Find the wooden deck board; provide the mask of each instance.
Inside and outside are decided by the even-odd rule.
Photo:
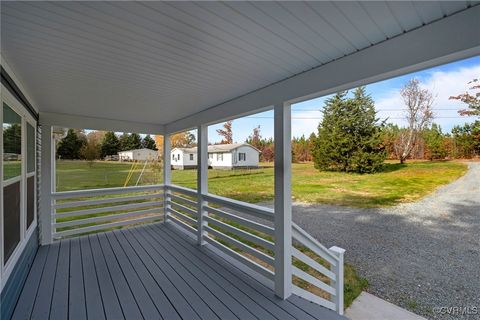
[[[50,315],[50,319],[55,320],[62,320],[68,318],[68,303],[69,299],[68,294],[64,294],[69,291],[69,283],[68,278],[69,280],[70,258],[69,260],[70,252],[70,240],[62,240],[60,243],[60,247],[58,259],[57,264],[57,269],[55,277],[55,282],[53,292],[52,301],[56,301],[51,306]]]
[[[38,289],[42,276],[48,253],[50,246],[40,247],[37,253],[28,276],[21,294],[17,303],[17,305],[12,316],[12,319],[27,319],[31,317],[31,313],[33,309]]]
[[[191,265],[185,266],[164,252],[159,245],[155,246],[154,242],[150,242],[154,247],[156,252],[155,256],[163,256],[165,260],[184,280],[191,288],[195,292],[199,295],[204,302],[203,303],[209,306],[220,319],[235,319],[241,317],[241,313],[237,313],[236,315],[216,296],[201,282],[206,280],[205,279],[199,280],[192,271],[197,267]],[[220,297],[220,298],[226,294],[220,287],[217,293],[216,289],[215,291]],[[144,237],[147,242],[149,237]],[[241,312],[245,312],[242,308]]]
[[[84,274],[85,296],[86,305],[88,306],[87,311],[87,317],[91,318],[95,316],[95,318],[100,320],[105,319],[104,309],[97,277],[91,249],[90,244],[88,237],[82,237],[80,240],[80,244],[82,256],[82,265]]]
[[[45,319],[49,318],[50,311],[51,301],[53,294],[58,258],[60,243],[53,243],[50,247],[45,264],[42,278],[40,282],[34,306],[31,317],[33,319]]]
[[[39,248],[13,315],[13,319],[118,319],[286,319],[312,320],[316,319],[335,320],[344,318],[331,311],[294,296],[287,300],[278,299],[269,288],[206,249],[201,249],[183,235],[162,224],[153,224],[129,229],[118,230],[65,240]]]
[[[89,236],[89,240],[95,265],[98,280],[102,299],[105,316],[108,319],[122,319],[124,316],[109,272],[96,235]]]

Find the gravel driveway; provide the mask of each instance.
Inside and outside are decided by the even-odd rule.
[[[429,318],[440,319],[480,319],[480,163],[469,163],[469,169],[466,175],[451,184],[442,187],[432,194],[417,202],[384,209],[358,209],[336,206],[295,204],[294,209],[294,221],[327,246],[337,245],[346,249],[346,261],[356,266],[361,276],[367,278],[370,284],[369,292],[393,303]],[[434,311],[439,307],[476,307],[479,314],[468,316],[450,316]]]

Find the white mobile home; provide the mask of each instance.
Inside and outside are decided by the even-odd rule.
[[[241,144],[233,144],[211,145],[208,146],[208,163],[209,167],[216,169],[252,168],[258,168],[260,151],[246,142]],[[192,169],[197,167],[197,147],[192,148],[174,148],[171,152],[171,164],[174,169]]]
[[[143,149],[135,149],[118,152],[119,160],[120,161],[151,161],[158,160],[159,156],[158,151],[145,148],[141,148]]]

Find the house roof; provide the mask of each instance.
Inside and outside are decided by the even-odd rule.
[[[118,153],[129,152],[143,151],[145,150],[153,152],[157,152],[159,151],[150,149],[146,148],[139,148],[141,149],[136,149],[126,150],[118,152]]]
[[[208,148],[208,153],[230,152],[242,146],[245,146],[250,147],[254,149],[259,152],[260,152],[258,149],[247,143],[237,143],[233,144],[225,144],[209,145]],[[178,148],[173,148],[172,151],[176,149],[179,150],[183,151],[185,153],[196,153],[197,151],[197,147],[187,148],[180,148],[176,147]]]

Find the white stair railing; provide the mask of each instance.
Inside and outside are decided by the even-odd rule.
[[[292,256],[293,264],[292,268],[293,282],[293,288],[292,292],[308,300],[343,314],[344,266],[344,249],[337,247],[326,248],[299,226],[292,222],[292,233],[293,241]],[[311,286],[317,287],[313,291]],[[299,281],[294,281],[296,277]]]

